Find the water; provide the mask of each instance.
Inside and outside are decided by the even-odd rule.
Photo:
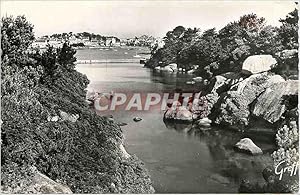
[[[263,181],[261,173],[264,167],[271,164],[270,152],[274,149],[271,138],[253,134],[244,134],[230,130],[224,127],[217,127],[202,129],[196,128],[191,124],[180,124],[170,123],[165,124],[163,121],[163,111],[157,108],[147,111],[129,111],[119,110],[112,113],[116,121],[126,123],[129,125],[121,127],[125,135],[125,147],[129,153],[137,155],[143,161],[151,176],[156,193],[224,193],[237,192],[241,179],[247,178],[251,180],[259,181]],[[136,63],[109,63],[107,64],[93,64],[77,65],[77,70],[87,75],[91,81],[89,88],[93,89],[100,92],[109,92],[109,91],[130,93],[137,92],[160,92],[160,93],[173,91],[176,89],[180,89],[188,91],[198,90],[199,86],[186,85],[186,81],[190,80],[191,76],[183,74],[158,73],[143,67],[143,65]],[[142,51],[138,49],[120,49],[112,50],[79,50],[77,56],[79,60],[102,59],[114,58],[116,56],[121,59],[130,59],[135,55]],[[233,148],[234,144],[244,137],[249,137],[264,151],[264,155],[258,156],[252,156],[245,154],[236,152]],[[144,120],[134,123],[133,118],[137,116]],[[124,50],[131,52],[130,55],[124,54]]]

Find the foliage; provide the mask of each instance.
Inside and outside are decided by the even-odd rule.
[[[284,160],[287,164],[291,165],[296,162],[296,164],[299,160],[298,141],[299,141],[298,126],[297,122],[295,121],[289,121],[280,128],[279,129],[276,135],[276,141],[279,148],[279,149],[272,154],[272,156],[274,159],[274,164],[276,165],[280,162]]]
[[[274,72],[278,74],[282,75],[287,78],[291,76],[297,79],[298,79],[298,61],[299,63],[298,55],[298,19],[299,21],[298,15],[298,11],[296,8],[295,10],[287,15],[285,19],[281,19],[280,21],[282,24],[278,30],[278,35],[276,38],[277,43],[278,47],[278,51],[286,52],[287,53],[296,50],[297,52],[294,53],[290,56],[285,58],[283,57],[277,57],[278,65],[274,68]],[[281,53],[279,52],[276,54]]]
[[[58,53],[57,60],[59,64],[63,66],[68,70],[73,70],[75,67],[74,62],[76,62],[76,57],[74,56],[76,52],[76,50],[72,48],[69,44],[65,42],[62,47],[57,49],[58,50],[57,53]]]
[[[33,27],[29,22],[27,22],[24,16],[19,16],[14,19],[13,17],[8,17],[2,18],[1,33],[1,50],[2,48],[1,59],[4,61],[6,61],[5,64],[9,63],[11,67],[12,66],[22,66],[26,65],[31,64],[30,60],[26,54],[26,50],[31,43],[32,43],[34,39],[34,35],[32,31]]]
[[[153,48],[151,57],[146,64],[148,67],[165,66],[171,63],[177,63],[179,67],[189,70],[195,65],[199,65],[196,74],[205,78],[209,78],[216,75],[228,72],[235,72],[241,70],[242,64],[247,57],[251,55],[268,54],[275,56],[275,53],[286,49],[297,48],[298,44],[298,10],[294,9],[285,19],[280,20],[283,25],[278,28],[266,24],[265,18],[259,17],[255,14],[248,14],[241,17],[238,21],[234,21],[228,24],[217,32],[214,28],[206,30],[201,35],[198,29],[186,29],[180,25],[171,31],[167,32],[165,39],[164,37],[165,46],[159,49]],[[285,62],[279,61],[280,66],[285,66]],[[296,64],[295,58],[291,63]]]
[[[296,8],[295,10],[287,15],[285,19],[281,19],[280,21],[282,24],[279,29],[278,34],[278,38],[281,42],[284,48],[287,49],[291,49],[298,48],[298,19],[299,21],[298,15],[298,11]]]
[[[74,43],[70,45],[73,47],[84,47],[85,46],[84,43]]]
[[[58,180],[70,187],[74,193],[101,193],[116,192],[141,193],[152,192],[150,179],[141,162],[135,158],[123,159],[119,147],[123,140],[122,130],[116,124],[97,115],[88,108],[85,102],[85,89],[89,82],[86,77],[74,69],[74,50],[66,43],[63,48],[56,50],[49,46],[45,52],[35,51],[29,51],[30,41],[29,37],[33,37],[32,26],[24,17],[11,18],[2,18],[4,27],[1,31],[3,40],[2,44],[3,52],[1,67],[1,89],[1,116],[3,121],[1,130],[1,161],[2,191],[13,190],[21,184],[27,184],[31,176],[29,167],[34,166],[41,172],[53,180]],[[60,111],[79,115],[79,119],[75,122],[65,121],[60,120],[56,122],[49,120],[49,117],[59,116]],[[17,43],[13,41],[19,36]],[[113,182],[116,188],[111,188]],[[20,58],[25,59],[20,63]]]
[[[193,37],[197,36],[199,29],[193,28],[195,29],[189,29],[191,28],[186,29],[182,26],[178,26],[172,30],[167,32],[165,37],[163,38],[165,44],[163,48],[161,48],[154,52],[152,52],[153,54],[152,58],[150,59],[146,65],[151,67],[159,65],[160,66],[165,66],[171,63],[178,63],[179,52],[187,45],[189,45],[193,39]]]

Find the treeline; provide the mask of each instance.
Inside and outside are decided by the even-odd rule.
[[[57,33],[50,35],[46,35],[42,37],[46,38],[50,38],[63,39],[67,39],[72,36],[74,36],[76,38],[87,38],[90,40],[88,41],[95,40],[100,40],[104,41],[106,40],[108,36],[105,36],[98,34],[86,32],[76,33],[71,32],[67,33]],[[120,39],[116,37],[113,37],[118,41],[120,41]],[[109,37],[111,37],[110,35]]]
[[[135,156],[125,160],[118,149],[123,139],[122,131],[116,124],[102,117],[98,116],[88,108],[85,101],[86,89],[89,82],[86,76],[74,70],[75,52],[66,42],[60,50],[49,46],[45,52],[29,49],[34,39],[33,27],[23,15],[16,17],[3,17],[1,25],[1,45],[2,49],[1,58],[1,117],[2,121],[1,130],[1,191],[9,193],[33,193],[26,188],[31,184],[34,176],[32,171],[34,166],[40,172],[53,180],[67,185],[75,193],[150,193],[151,182],[140,161]],[[71,116],[75,115],[79,117],[76,121],[64,119],[62,112],[66,113]]]
[[[165,45],[162,48],[154,47],[152,51],[152,55],[150,59],[146,64],[148,67],[165,66],[171,63],[175,63],[180,67],[189,70],[193,68],[193,65],[200,65],[196,73],[204,78],[208,78],[222,73],[241,70],[243,61],[250,55],[263,54],[271,54],[276,58],[276,53],[283,50],[298,49],[298,10],[296,9],[287,15],[285,19],[280,20],[282,25],[278,27],[271,26],[266,24],[265,18],[259,17],[255,14],[250,14],[242,16],[239,20],[229,23],[225,27],[218,31],[214,28],[202,32],[197,28],[192,29],[179,26],[168,32],[164,38]],[[296,54],[293,59],[286,62],[279,61],[277,71],[288,76],[295,73],[291,70],[297,70],[298,61],[298,57]],[[289,72],[285,71],[286,63],[290,63],[287,65],[292,68]]]

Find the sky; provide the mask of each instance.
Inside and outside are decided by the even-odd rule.
[[[196,27],[202,30],[215,27],[219,29],[223,27],[228,23],[237,20],[244,14],[255,13],[259,16],[266,18],[267,24],[277,26],[281,25],[278,20],[285,17],[289,12],[293,11],[296,6],[293,1],[99,1],[39,1],[23,1],[1,0],[1,16],[18,15],[25,15],[28,20],[34,25],[35,36],[47,35],[55,33],[70,32],[81,32],[85,31],[105,35],[113,35],[122,38],[128,38],[145,34],[157,37],[163,37],[167,31],[174,29],[176,26],[181,25],[185,27]]]

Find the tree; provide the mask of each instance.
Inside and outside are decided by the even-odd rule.
[[[186,29],[182,26],[176,26],[172,31],[168,31],[165,36],[163,40],[164,44],[163,48],[157,49],[155,46],[152,51],[151,50],[152,55],[151,59],[147,62],[147,66],[152,66],[150,67],[156,66],[158,65],[163,66],[167,65],[171,63],[178,63],[179,67],[183,66],[184,68],[185,66],[179,63],[179,54],[184,47],[189,45],[199,31],[200,30],[196,28],[192,29],[190,28]]]
[[[298,11],[296,8],[295,10],[291,12],[287,15],[285,19],[280,19],[280,21],[282,24],[279,29],[278,34],[278,38],[281,42],[284,48],[287,49],[291,49],[298,48],[298,19],[299,21],[298,15]]]
[[[68,70],[73,70],[75,68],[75,64],[74,63],[76,60],[75,53],[76,55],[76,50],[72,48],[68,42],[65,42],[62,47],[63,48],[58,48],[57,51],[58,56],[57,59],[58,63]]]
[[[11,15],[10,17],[6,17],[2,18],[1,33],[1,44],[2,52],[1,57],[3,60],[5,55],[10,60],[9,65],[12,66],[24,66],[28,64],[29,60],[28,56],[25,54],[27,49],[32,43],[34,39],[33,29],[33,25],[28,22],[25,17],[26,16],[19,16],[15,18],[14,19]]]
[[[46,51],[42,53],[41,63],[47,72],[50,74],[55,71],[55,68],[56,70],[58,66],[57,63],[57,59],[56,52],[53,46],[49,45],[47,45]]]

